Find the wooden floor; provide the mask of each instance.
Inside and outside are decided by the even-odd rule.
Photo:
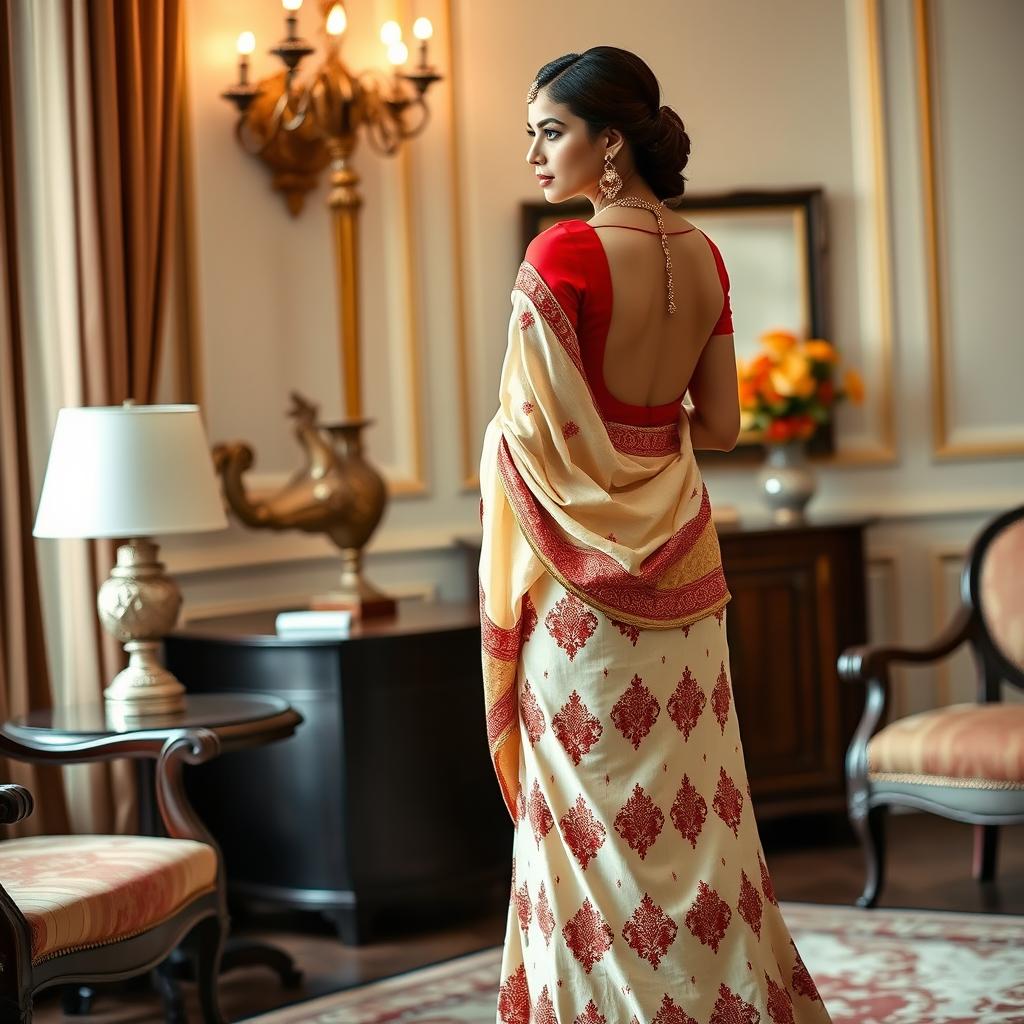
[[[305,973],[305,983],[299,992],[284,992],[268,969],[247,968],[224,974],[221,984],[222,1007],[229,1020],[236,1021],[278,1006],[501,943],[506,919],[502,913],[440,931],[429,930],[360,947],[343,947],[317,919],[305,919],[302,931],[275,929],[251,933],[273,942],[291,953]],[[898,814],[889,817],[889,869],[881,906],[1024,914],[1024,828],[1004,828],[1000,837],[998,881],[984,885],[975,884],[971,876],[972,828],[926,814]],[[863,856],[844,823],[833,819],[804,819],[798,822],[765,822],[759,827],[777,896],[783,900],[851,904],[863,885]],[[101,989],[90,1018],[64,1017],[56,998],[48,992],[37,999],[35,1024],[91,1021],[95,1024],[158,1024],[162,1019],[157,998],[138,985],[133,991]],[[185,985],[192,1021],[199,1022],[191,985]]]

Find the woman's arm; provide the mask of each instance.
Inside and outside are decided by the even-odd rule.
[[[705,345],[691,378],[688,389],[692,405],[683,407],[689,419],[692,448],[728,451],[734,449],[740,430],[740,412],[738,395],[737,372],[733,333],[712,336]]]

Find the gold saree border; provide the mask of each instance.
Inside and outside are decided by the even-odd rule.
[[[482,659],[487,737],[490,754],[503,799],[512,818],[516,820],[516,803],[519,793],[519,781],[518,776],[520,745],[516,683],[521,642],[522,614],[515,627],[507,629],[496,625],[486,613],[484,591],[481,584],[479,591]]]

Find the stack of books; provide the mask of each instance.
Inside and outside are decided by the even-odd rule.
[[[276,616],[275,623],[276,634],[280,637],[291,639],[317,639],[348,636],[353,619],[353,612],[346,610],[295,610],[282,612]]]

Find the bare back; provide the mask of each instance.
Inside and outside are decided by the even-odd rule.
[[[608,212],[605,224],[593,224],[606,256],[612,284],[612,311],[604,357],[603,377],[608,390],[620,401],[634,405],[657,406],[679,399],[690,385],[702,353],[723,308],[724,294],[715,259],[706,237],[693,225],[678,215],[662,214],[666,232],[686,232],[667,235],[672,267],[676,314],[668,315],[664,253],[653,217],[642,211],[619,208]]]

